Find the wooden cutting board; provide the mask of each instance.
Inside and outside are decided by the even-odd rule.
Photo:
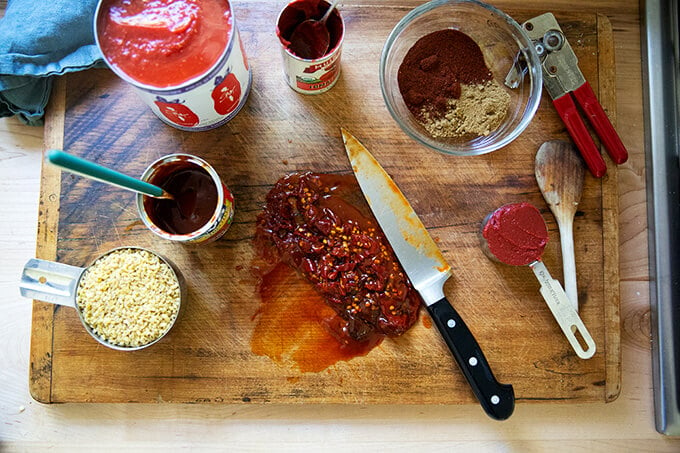
[[[131,88],[103,69],[66,76],[57,82],[46,121],[46,148],[58,148],[138,176],[151,161],[172,151],[199,154],[214,165],[237,199],[235,222],[222,240],[204,246],[185,246],[159,240],[143,227],[137,216],[133,194],[65,173],[48,166],[43,167],[37,256],[83,267],[110,248],[129,244],[148,247],[172,259],[189,281],[189,300],[182,317],[166,339],[148,349],[129,354],[101,347],[84,331],[74,310],[34,301],[31,343],[30,389],[34,398],[40,402],[411,403],[473,404],[473,394],[423,309],[419,322],[400,339],[388,339],[368,354],[315,373],[302,373],[292,365],[252,354],[250,344],[260,302],[250,267],[255,219],[269,190],[279,177],[293,170],[350,173],[340,134],[343,125],[367,146],[395,180],[438,242],[455,272],[444,290],[474,333],[500,382],[513,384],[518,401],[590,402],[615,400],[620,390],[620,362],[618,251],[618,201],[616,168],[610,164],[608,176],[600,180],[588,176],[575,226],[577,268],[582,317],[598,345],[595,357],[586,361],[576,358],[542,299],[530,268],[505,266],[486,259],[479,246],[477,233],[484,215],[508,202],[529,201],[540,208],[549,226],[550,240],[543,259],[555,278],[562,276],[558,229],[533,177],[533,158],[542,142],[568,137],[546,94],[532,124],[513,144],[493,154],[475,157],[446,156],[420,147],[399,130],[385,108],[378,82],[379,55],[389,31],[409,9],[386,5],[375,10],[348,1],[342,6],[346,27],[341,79],[330,92],[317,96],[298,95],[285,85],[274,27],[280,2],[234,3],[235,14],[254,73],[254,84],[246,107],[228,124],[210,132],[185,133],[163,125],[140,101]],[[611,117],[615,119],[612,28],[605,17],[573,14],[557,16],[580,61],[580,66]],[[543,11],[510,11],[519,23]]]

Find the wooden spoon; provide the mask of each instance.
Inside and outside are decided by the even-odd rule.
[[[544,143],[539,149],[535,158],[535,175],[540,189],[556,220],[559,228],[562,253],[565,292],[578,312],[578,297],[574,251],[573,222],[582,194],[584,182],[585,170],[582,160],[574,146],[568,142],[555,140]]]

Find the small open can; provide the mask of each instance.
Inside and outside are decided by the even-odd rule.
[[[330,47],[326,54],[320,58],[314,59],[303,59],[291,51],[289,38],[296,26],[306,19],[319,19],[331,5],[325,0],[294,0],[281,11],[277,20],[276,32],[281,44],[284,74],[287,83],[295,91],[304,94],[319,94],[330,90],[338,81],[340,74],[340,62],[345,30],[344,21],[337,9],[332,12],[326,23],[330,33]]]
[[[190,231],[183,231],[171,230],[154,211],[153,203],[174,203],[168,200],[155,200],[143,194],[137,194],[137,206],[140,218],[143,222],[152,232],[161,237],[168,240],[187,243],[207,243],[219,239],[228,229],[232,223],[234,215],[234,198],[230,190],[222,181],[215,169],[203,159],[189,154],[172,154],[163,157],[152,163],[143,173],[141,179],[152,184],[168,189],[164,182],[176,175],[181,171],[197,170],[203,173],[215,189],[214,198],[214,205],[209,206],[209,210],[203,214],[203,221]],[[198,190],[195,204],[203,203],[208,199]],[[194,214],[179,212],[181,216],[191,216]]]
[[[103,345],[116,350],[125,351],[134,351],[146,348],[156,343],[166,336],[175,324],[181,313],[186,302],[187,294],[185,281],[179,269],[169,260],[156,253],[142,247],[119,247],[111,250],[99,256],[88,266],[84,268],[35,258],[31,259],[25,264],[21,278],[20,291],[22,297],[74,308],[78,314],[79,318],[85,329],[94,339]],[[106,339],[96,331],[86,319],[78,299],[78,292],[81,282],[87,271],[93,268],[101,259],[113,254],[127,251],[148,253],[155,257],[169,270],[170,280],[179,287],[179,302],[176,310],[164,329],[154,338],[146,343],[134,346],[125,346]]]
[[[152,9],[146,17],[135,9],[146,2],[124,2],[113,0],[100,0],[95,13],[94,32],[96,43],[102,53],[107,64],[115,74],[135,88],[139,96],[163,122],[178,129],[188,131],[201,131],[216,128],[231,120],[245,105],[252,83],[252,74],[229,0],[220,0],[224,10],[223,14],[228,17],[230,26],[225,28],[226,44],[216,62],[197,75],[187,80],[169,86],[139,80],[126,72],[112,59],[113,51],[105,36],[108,16],[116,16],[114,22],[122,23],[130,29],[137,28],[151,34],[158,33],[154,28],[159,28],[171,19],[176,9],[165,6],[148,6]],[[163,63],[159,63],[152,73],[163,74],[175,69],[171,66],[192,64],[181,60],[163,68]],[[135,40],[124,32],[114,40],[121,47]],[[180,43],[168,43],[161,46],[160,54],[171,54]],[[187,25],[181,21],[194,16],[185,12],[170,29],[173,31]],[[127,16],[120,12],[118,3],[129,5],[133,13]],[[187,33],[204,28],[203,23],[196,23]],[[143,35],[134,39],[140,42],[137,48],[145,48]],[[120,61],[139,59],[139,55],[132,54]],[[125,55],[135,51],[125,48]],[[187,3],[188,7],[201,7]],[[212,43],[206,42],[205,47]]]

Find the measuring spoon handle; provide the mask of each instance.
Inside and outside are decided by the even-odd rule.
[[[595,342],[567,296],[564,290],[557,280],[553,279],[542,261],[538,260],[530,264],[530,266],[541,285],[540,292],[567,339],[578,356],[583,359],[589,359],[595,354],[596,348]],[[586,347],[577,339],[576,332],[580,335]]]

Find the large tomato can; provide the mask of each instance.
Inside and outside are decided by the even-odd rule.
[[[230,121],[245,105],[252,83],[252,74],[229,0],[210,0],[202,2],[167,0],[148,2],[141,0],[100,0],[97,6],[94,23],[95,40],[107,64],[116,75],[134,87],[141,100],[166,124],[185,131],[201,131],[215,128]],[[209,34],[200,35],[203,30],[211,30]]]

